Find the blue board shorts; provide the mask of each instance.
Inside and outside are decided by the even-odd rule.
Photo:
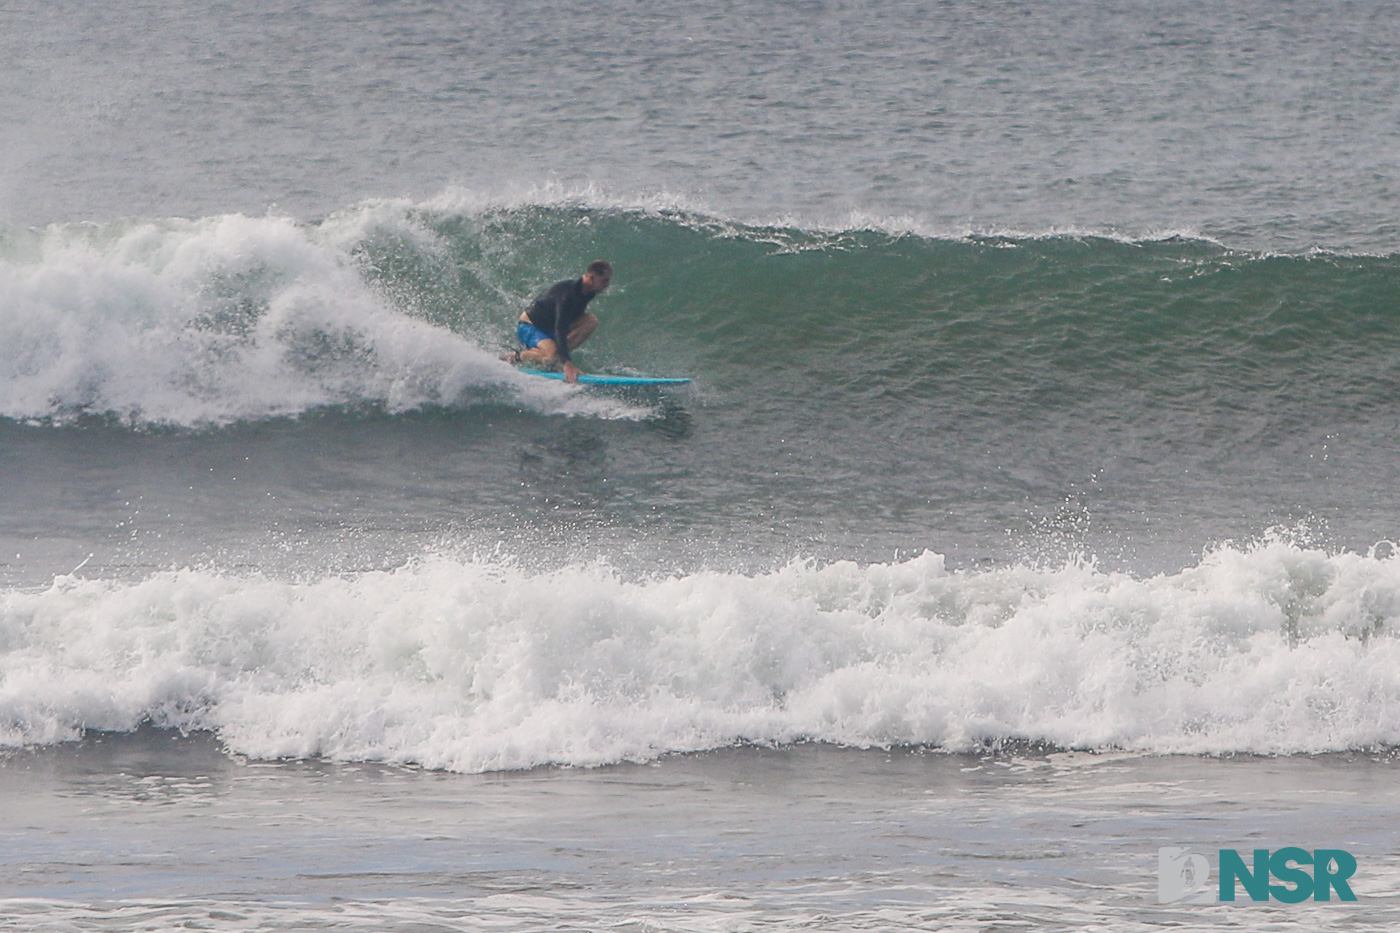
[[[526,349],[533,349],[543,340],[554,340],[553,335],[539,328],[528,322],[522,321],[517,325],[517,338]]]

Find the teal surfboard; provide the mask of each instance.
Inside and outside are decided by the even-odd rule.
[[[579,375],[579,384],[619,386],[649,386],[682,385],[692,382],[688,377],[661,377],[596,374],[586,373]],[[559,380],[564,380],[563,372],[528,369],[519,369],[521,373]]]

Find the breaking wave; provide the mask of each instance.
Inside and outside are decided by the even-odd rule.
[[[260,758],[317,756],[402,763],[471,772],[552,764],[593,765],[745,743],[827,742],[859,747],[916,744],[963,752],[1013,742],[1162,753],[1300,753],[1400,743],[1400,565],[1383,544],[1369,554],[1331,553],[1271,539],[1248,547],[1221,546],[1181,572],[1142,578],[1079,564],[952,572],[934,552],[889,564],[801,563],[759,575],[706,572],[633,581],[600,564],[535,575],[499,562],[438,556],[390,571],[295,582],[188,569],[127,583],[64,577],[42,592],[8,591],[0,599],[0,739],[11,746],[67,741],[87,730],[131,730],[142,724],[214,732],[232,751]]]

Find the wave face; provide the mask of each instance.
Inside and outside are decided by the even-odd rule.
[[[957,752],[1024,740],[1062,747],[1196,753],[1328,751],[1400,742],[1400,564],[1386,553],[1336,554],[1267,540],[1249,548],[1219,548],[1182,572],[1142,579],[1080,565],[953,572],[936,553],[888,564],[796,564],[762,575],[699,573],[631,582],[596,564],[534,576],[505,564],[442,557],[387,572],[295,583],[191,570],[158,574],[132,584],[61,578],[44,592],[6,592],[0,600],[0,736],[8,745],[65,741],[84,729],[129,730],[141,723],[214,731],[233,751],[264,758],[317,755],[479,772],[552,763],[591,765],[748,742],[824,741],[856,746],[927,744]],[[539,594],[563,589],[573,594],[562,607]]]
[[[773,399],[800,377],[805,408],[887,422],[902,420],[910,403],[960,421],[988,415],[999,424],[1045,420],[1068,411],[1113,430],[1142,411],[1206,421],[1246,410],[1262,419],[1296,419],[1318,409],[1388,407],[1397,384],[1388,362],[1400,343],[1392,323],[1400,306],[1400,257],[1242,255],[1201,240],[1124,241],[1088,235],[942,237],[889,224],[829,230],[743,225],[667,207],[570,198],[494,205],[453,192],[423,204],[375,201],[308,225],[279,217],[228,216],[9,231],[0,245],[0,417],[61,422],[86,413],[136,424],[196,426],[301,414],[325,406],[369,406],[397,413],[427,406],[464,406],[520,390],[520,380],[494,361],[520,308],[541,286],[601,255],[618,265],[617,287],[600,305],[609,326],[589,352],[595,366],[684,372],[710,384]]]

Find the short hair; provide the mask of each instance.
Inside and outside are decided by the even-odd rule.
[[[597,260],[590,263],[585,272],[598,276],[611,276],[612,268],[609,262],[602,260]]]

